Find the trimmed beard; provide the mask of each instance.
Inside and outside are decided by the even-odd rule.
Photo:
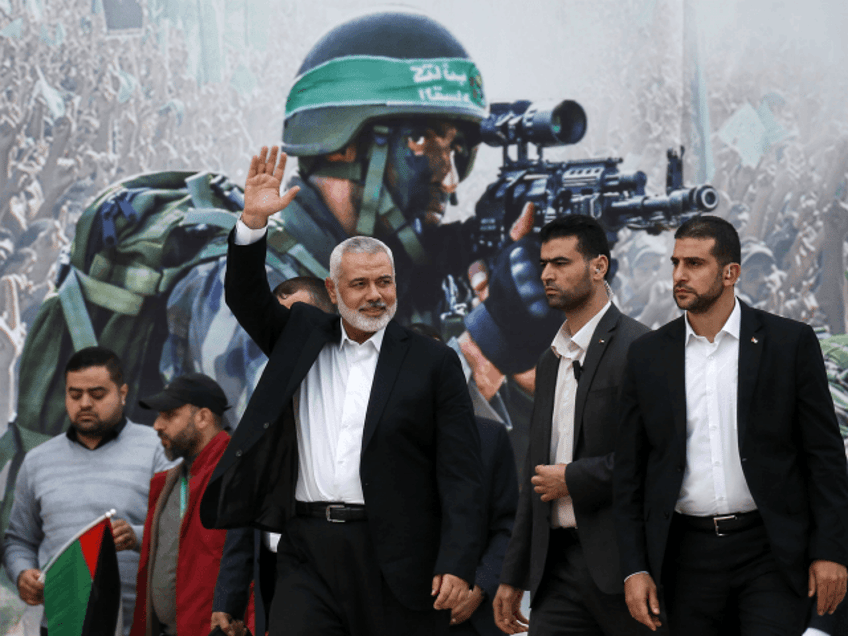
[[[89,420],[83,424],[72,420],[71,425],[77,433],[85,436],[101,438],[113,430],[120,420],[120,417],[112,421],[101,420],[96,414],[93,414],[93,420]],[[124,415],[121,412],[121,417]]]
[[[695,297],[688,302],[688,306],[682,305],[673,289],[673,296],[678,308],[694,314],[699,314],[704,313],[712,307],[721,296],[724,290],[721,273],[714,280],[714,285],[703,294],[698,294],[689,288],[684,288]]]
[[[163,450],[166,457],[169,461],[174,461],[178,459],[183,459],[187,461],[192,459],[200,437],[195,425],[195,422],[196,410],[187,426],[173,437],[166,436],[159,434],[160,439],[166,437],[171,445],[167,447],[163,446]]]
[[[356,309],[352,309],[346,305],[340,294],[337,305],[340,316],[353,327],[361,331],[368,333],[374,333],[386,327],[393,318],[396,312],[397,306],[397,300],[390,306],[385,305],[382,301],[375,303],[365,303],[360,307]],[[386,313],[379,317],[372,317],[361,314],[359,310],[370,307],[386,307]]]
[[[587,261],[583,277],[573,289],[566,291],[554,285],[550,285],[557,290],[558,294],[553,297],[547,297],[548,304],[551,308],[562,311],[574,311],[586,305],[591,299],[593,292],[591,277],[589,273],[589,265]]]

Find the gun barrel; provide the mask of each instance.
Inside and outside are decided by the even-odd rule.
[[[610,206],[619,216],[632,216],[648,217],[660,212],[663,216],[675,216],[689,212],[699,211],[704,212],[712,211],[717,207],[719,200],[717,191],[711,185],[702,185],[694,187],[675,190],[664,196],[644,196],[636,197],[626,200],[612,202]]]

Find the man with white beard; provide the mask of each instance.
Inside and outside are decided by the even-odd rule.
[[[276,147],[253,158],[246,185],[244,213],[230,237],[225,285],[227,302],[241,325],[270,359],[238,427],[207,488],[200,508],[204,526],[224,528],[251,526],[283,534],[278,545],[277,578],[269,619],[270,634],[447,634],[451,610],[467,596],[475,574],[483,527],[480,445],[472,404],[458,357],[452,349],[394,323],[397,289],[392,251],[378,239],[358,235],[339,244],[332,253],[327,289],[341,316],[328,314],[301,302],[285,308],[273,297],[265,273],[267,219],[294,200],[298,187],[279,195],[286,155],[278,163]]]

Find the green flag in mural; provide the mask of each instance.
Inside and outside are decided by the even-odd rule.
[[[108,514],[97,519],[75,536],[44,569],[44,603],[50,636],[114,636],[120,611],[121,590],[116,551],[112,533],[111,523]]]

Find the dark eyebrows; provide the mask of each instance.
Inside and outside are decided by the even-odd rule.
[[[90,393],[94,392],[99,391],[107,392],[108,391],[107,387],[97,386],[86,389],[80,388],[78,387],[68,386],[67,389],[68,392],[79,392],[81,393],[86,391],[86,390]]]
[[[681,261],[690,264],[702,264],[706,262],[706,259],[699,257],[681,257],[671,256],[670,260],[672,264],[676,264]]]
[[[564,265],[570,263],[572,259],[562,256],[558,256],[550,259],[544,259],[540,258],[539,261],[540,266],[543,267],[548,264],[552,264],[558,266]]]

